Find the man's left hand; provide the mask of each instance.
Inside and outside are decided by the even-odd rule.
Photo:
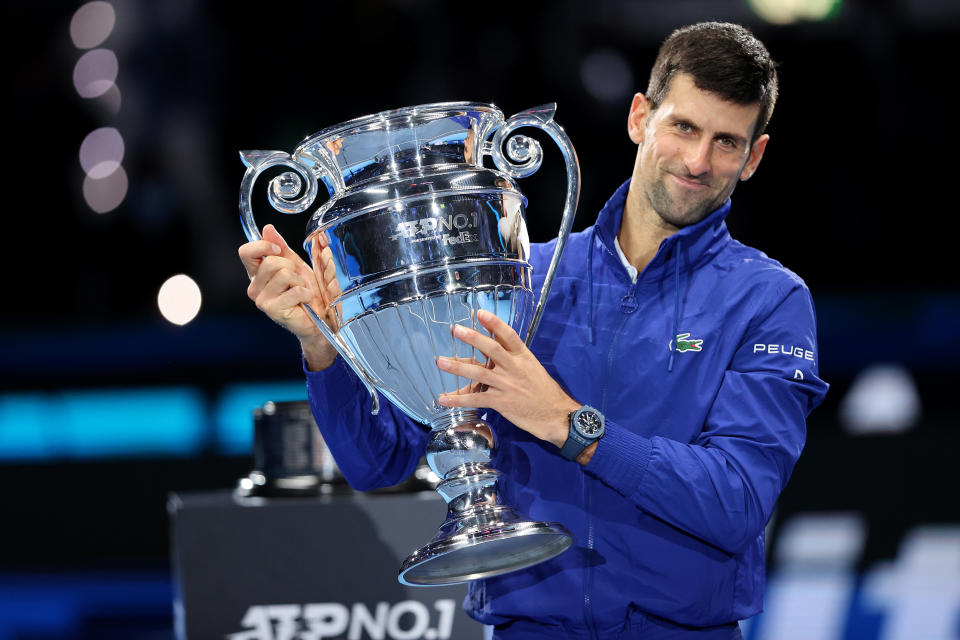
[[[487,364],[441,357],[436,363],[440,370],[475,382],[458,392],[439,395],[439,404],[448,407],[492,408],[515,425],[537,437],[562,447],[567,439],[569,431],[568,414],[580,408],[581,404],[572,399],[548,373],[513,329],[494,314],[483,310],[477,312],[477,320],[493,337],[460,325],[454,327],[454,336],[487,356]]]

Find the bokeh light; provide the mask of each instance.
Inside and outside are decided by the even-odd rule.
[[[112,127],[103,127],[94,130],[88,134],[82,143],[79,152],[80,164],[88,176],[94,180],[100,180],[109,176],[120,167],[124,154],[124,141],[118,130]]]
[[[120,110],[122,102],[122,95],[117,85],[113,84],[105,93],[97,97],[96,102],[102,107],[104,115],[112,116],[116,116]]]
[[[921,398],[913,377],[904,366],[894,363],[870,365],[854,378],[846,395],[841,402],[839,414],[844,427],[848,432],[857,434],[898,433],[912,428],[919,424],[922,413]]]
[[[194,319],[200,310],[202,298],[200,289],[196,282],[185,274],[178,274],[168,279],[161,287],[158,294],[158,307],[164,318],[173,324],[184,325]]]
[[[110,34],[115,26],[116,16],[113,6],[107,2],[97,0],[83,5],[73,15],[70,25],[70,36],[75,46],[81,49],[89,49],[97,46],[104,42]]]
[[[588,92],[597,100],[610,103],[619,102],[634,92],[634,80],[632,71],[629,64],[622,54],[616,51],[608,49],[601,49],[588,54],[581,63],[580,68],[581,81]]]
[[[73,74],[73,81],[76,90],[81,97],[88,98],[94,98],[107,93],[114,84],[116,80],[119,68],[118,61],[114,52],[108,49],[93,49],[80,57],[75,66]]]
[[[121,204],[127,194],[128,186],[128,178],[122,166],[117,166],[116,170],[105,177],[100,179],[95,179],[88,175],[84,178],[82,190],[85,202],[94,212],[102,214],[113,210]]]
[[[801,20],[812,21],[819,21],[828,19],[836,14],[840,10],[841,0],[748,0],[749,5],[757,16],[769,23],[782,25],[795,23]]]

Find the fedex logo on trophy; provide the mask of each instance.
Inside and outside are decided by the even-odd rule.
[[[390,236],[390,240],[406,239],[412,242],[421,242],[431,240],[438,240],[447,245],[459,244],[478,241],[480,235],[469,230],[477,228],[478,220],[476,211],[469,214],[464,213],[452,214],[445,216],[429,217],[400,222],[396,225],[394,234]]]

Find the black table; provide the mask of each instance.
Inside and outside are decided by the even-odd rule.
[[[376,495],[348,492],[311,498],[238,498],[229,490],[217,492],[171,494],[169,504],[176,599],[175,614],[178,638],[248,640],[318,640],[322,638],[427,640],[483,638],[483,627],[465,615],[460,605],[467,589],[464,585],[441,587],[405,587],[396,580],[401,560],[434,536],[447,508],[435,492]]]

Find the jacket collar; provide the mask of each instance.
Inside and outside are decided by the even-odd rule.
[[[670,274],[667,266],[669,259],[675,257],[677,253],[673,248],[679,245],[684,254],[680,269],[685,271],[712,257],[731,239],[724,220],[731,210],[731,200],[727,199],[723,204],[698,223],[685,227],[662,241],[654,258],[640,274],[639,280],[648,279],[659,280]],[[626,199],[631,182],[629,178],[615,192],[600,211],[596,224],[597,234],[611,257],[620,262],[613,242],[620,228]]]

